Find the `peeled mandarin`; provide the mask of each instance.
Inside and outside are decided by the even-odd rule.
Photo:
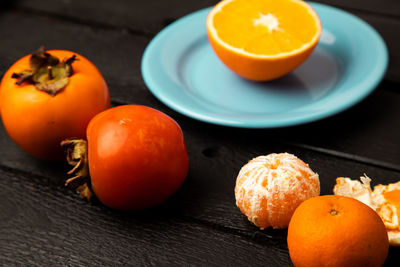
[[[241,168],[236,181],[235,194],[236,204],[242,212],[253,223],[259,228],[264,229],[268,227],[279,228],[286,228],[296,208],[304,201],[309,198],[319,195],[320,191],[319,175],[313,172],[308,165],[294,155],[287,153],[274,153],[266,156],[260,156],[253,159]]]

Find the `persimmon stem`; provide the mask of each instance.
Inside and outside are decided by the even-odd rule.
[[[61,61],[56,57],[45,51],[44,46],[42,47],[32,54],[29,61],[31,70],[23,70],[17,73],[13,73],[11,77],[17,79],[16,84],[21,86],[23,82],[28,82],[34,85],[38,90],[43,91],[54,97],[59,92],[66,87],[69,81],[69,78],[73,73],[72,65],[77,59],[75,54],[70,57]]]
[[[71,174],[75,175],[75,176],[66,180],[65,186],[68,186],[72,183],[78,183],[76,190],[82,198],[86,198],[90,202],[94,194],[92,192],[89,172],[88,163],[87,142],[82,139],[68,139],[61,142],[61,146],[63,146],[66,150],[67,158],[67,162],[74,167],[67,174],[71,175]]]
[[[79,175],[75,176],[66,180],[65,185],[66,186],[68,186],[71,182],[79,180],[81,177],[82,176],[77,176]],[[69,175],[69,172],[68,173]]]
[[[47,69],[48,79],[51,80],[54,78],[52,74],[52,66],[48,66]]]

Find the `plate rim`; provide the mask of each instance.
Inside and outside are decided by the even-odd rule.
[[[269,128],[288,127],[308,123],[332,116],[345,110],[359,103],[374,91],[385,75],[388,65],[389,58],[387,47],[384,40],[375,28],[360,18],[344,10],[321,3],[311,2],[307,2],[314,8],[321,8],[329,12],[338,13],[351,19],[356,21],[372,35],[377,46],[380,56],[377,60],[376,73],[367,77],[358,84],[352,88],[351,92],[359,92],[344,103],[334,108],[328,108],[320,112],[284,120],[263,120],[247,121],[215,117],[193,111],[189,108],[184,107],[169,98],[167,93],[164,93],[163,90],[152,76],[149,58],[154,48],[164,37],[174,32],[174,28],[181,24],[185,23],[194,17],[206,15],[210,11],[212,7],[203,8],[182,17],[161,30],[148,44],[142,56],[141,67],[142,76],[145,84],[153,95],[163,103],[172,109],[184,115],[194,119],[208,123],[239,128]]]

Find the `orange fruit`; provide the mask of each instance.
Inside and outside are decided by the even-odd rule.
[[[297,267],[305,266],[309,267],[316,266],[348,266],[352,267],[357,266],[382,266],[387,256],[389,245],[388,238],[385,227],[381,219],[375,211],[365,204],[355,199],[343,196],[329,195],[313,197],[305,201],[297,208],[293,215],[289,225],[287,238],[289,253],[293,263]]]
[[[245,78],[256,81],[266,81],[280,77],[292,71],[308,58],[316,46],[321,34],[321,24],[318,16],[309,4],[300,0],[223,0],[210,11],[206,23],[209,41],[216,54],[227,67],[237,74]]]
[[[309,198],[319,195],[320,189],[318,174],[314,173],[307,164],[295,156],[287,153],[283,153],[277,154],[273,153],[266,156],[260,156],[253,159],[241,168],[236,181],[235,192],[236,204],[240,209],[248,218],[252,222],[257,226],[262,229],[272,226],[274,228],[283,228],[287,227],[293,213],[300,203]]]
[[[400,246],[400,181],[386,185],[381,184],[374,186],[373,191],[370,186],[371,180],[367,175],[360,177],[361,182],[357,180],[352,180],[346,177],[337,177],[333,191],[335,195],[340,195],[354,198],[366,204],[376,211],[383,221],[387,231],[389,239],[389,244],[393,246]]]

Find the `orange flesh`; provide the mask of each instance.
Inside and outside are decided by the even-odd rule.
[[[394,191],[389,191],[384,193],[383,195],[385,199],[395,206],[397,210],[397,215],[399,219],[400,217],[400,190],[392,190]]]
[[[281,1],[268,0],[264,1],[234,1],[222,7],[223,12],[218,12],[214,18],[214,26],[221,40],[230,45],[250,53],[265,55],[274,55],[293,51],[300,48],[305,44],[311,41],[318,30],[315,18],[310,15],[306,7],[289,1]],[[264,17],[264,24],[262,21],[261,17]],[[272,25],[271,28],[265,24]]]

